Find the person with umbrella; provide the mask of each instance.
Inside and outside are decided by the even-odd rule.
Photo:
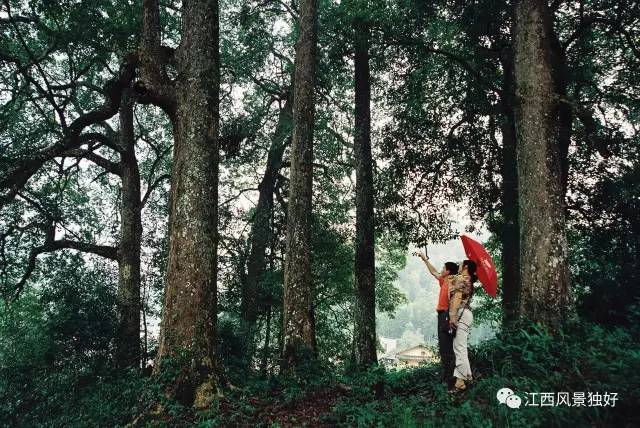
[[[456,380],[454,392],[466,389],[466,382],[473,380],[468,356],[468,339],[469,329],[473,321],[473,316],[470,305],[474,290],[474,284],[478,279],[482,283],[482,287],[489,296],[495,298],[497,294],[497,272],[493,260],[481,243],[463,234],[461,238],[468,259],[463,261],[459,274],[453,278],[449,287],[449,295],[450,299],[449,310],[450,325],[455,335],[453,345],[456,362],[454,372]]]
[[[450,329],[454,332],[453,347],[455,358],[455,368],[453,374],[456,379],[454,386],[454,391],[460,391],[466,389],[466,382],[472,381],[472,374],[468,357],[468,340],[469,330],[473,320],[473,314],[471,310],[470,305],[474,290],[473,285],[477,280],[477,268],[476,263],[471,260],[464,260],[462,264],[460,273],[453,278],[449,287],[449,319]]]

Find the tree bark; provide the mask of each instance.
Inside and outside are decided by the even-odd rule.
[[[137,101],[142,104],[153,104],[162,108],[170,117],[175,118],[177,103],[175,86],[168,77],[165,69],[169,59],[165,53],[168,49],[164,48],[161,43],[161,25],[159,4],[158,0],[143,0],[142,23],[142,38],[138,56],[140,60],[140,80],[133,85],[137,95]],[[199,0],[196,4],[202,5],[203,0]],[[182,32],[186,29],[183,20]],[[171,58],[174,62],[177,58]],[[184,10],[182,16],[185,16]]]
[[[119,321],[116,350],[116,359],[119,367],[140,367],[140,361],[140,260],[142,225],[141,220],[141,202],[140,179],[138,164],[135,153],[135,145],[133,115],[133,102],[127,90],[123,96],[119,115],[120,125],[121,166],[122,174],[122,195],[119,264],[119,283],[117,299],[119,310]]]
[[[207,407],[217,392],[215,340],[216,335],[217,285],[217,253],[218,179],[219,157],[218,143],[219,121],[219,87],[220,81],[218,7],[218,0],[195,0],[183,3],[181,41],[176,53],[177,78],[175,88],[176,111],[173,119],[174,145],[174,161],[171,184],[170,231],[170,242],[161,335],[155,372],[160,372],[168,360],[176,360],[181,370],[170,392],[181,402],[199,407]]]
[[[558,95],[555,91],[551,57],[552,27],[546,0],[523,0],[516,3],[515,52],[515,72],[518,103],[516,113],[518,185],[520,200],[519,209],[521,249],[520,253],[521,275],[521,294],[519,308],[522,315],[555,330],[566,316],[570,306],[570,287],[568,265],[568,249],[565,223],[561,155],[558,139],[559,124]]]
[[[264,271],[266,264],[265,252],[271,238],[272,232],[270,222],[273,206],[274,188],[281,167],[284,150],[291,135],[292,104],[287,100],[279,114],[278,121],[269,151],[264,175],[259,186],[259,198],[250,235],[251,248],[247,265],[248,269],[247,275],[243,285],[241,300],[241,315],[243,324],[241,334],[244,351],[243,357],[249,365],[255,351],[255,329],[258,312],[259,286],[260,279]]]
[[[286,370],[295,368],[303,360],[316,354],[315,326],[312,299],[312,284],[310,260],[311,215],[312,199],[314,104],[314,97],[317,39],[317,0],[301,0],[299,7],[299,38],[296,44],[294,86],[294,121],[291,156],[290,182],[287,221],[286,250],[284,273],[284,344],[282,368]]]
[[[371,96],[369,58],[369,27],[361,18],[355,22],[355,38],[354,42],[355,60],[355,107],[354,152],[356,179],[356,248],[355,261],[356,295],[354,319],[355,363],[361,369],[365,369],[377,363],[376,348],[375,299],[375,261],[373,167],[370,132],[371,123],[370,114],[370,100]]]
[[[558,141],[561,171],[563,198],[566,197],[568,182],[569,164],[568,155],[572,134],[572,128],[574,116],[573,110],[569,103],[565,101],[561,101],[558,105],[559,122],[558,135]],[[555,90],[559,97],[566,99],[568,95],[569,73],[567,65],[566,53],[553,29],[550,28],[551,46],[551,61],[553,72],[554,84]]]
[[[500,236],[502,244],[502,283],[503,299],[502,303],[504,315],[503,319],[504,323],[508,324],[517,318],[518,302],[520,291],[520,266],[519,261],[520,245],[518,211],[518,178],[517,174],[516,137],[514,103],[515,86],[513,64],[513,48],[508,47],[502,59],[503,70],[502,115],[501,129],[503,146],[502,153],[501,173],[502,177],[501,208],[503,221]]]

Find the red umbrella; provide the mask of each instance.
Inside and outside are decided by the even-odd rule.
[[[494,262],[491,257],[481,243],[478,242],[466,235],[462,235],[461,238],[465,252],[469,260],[471,260],[475,262],[477,266],[477,275],[485,291],[492,297],[496,297],[497,287],[497,274]]]

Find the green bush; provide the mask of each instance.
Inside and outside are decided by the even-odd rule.
[[[341,400],[335,409],[337,418],[345,426],[399,426],[403,427],[424,426],[500,426],[521,427],[578,426],[628,426],[640,423],[640,416],[636,410],[640,404],[640,400],[636,391],[640,372],[640,349],[628,331],[619,328],[607,329],[597,325],[578,323],[566,327],[569,332],[553,337],[535,324],[509,333],[505,332],[471,350],[470,357],[476,380],[467,392],[454,395],[446,392],[444,386],[439,383],[439,377],[435,366],[428,366],[411,371],[391,372],[386,377],[386,399],[377,401],[361,395],[354,395]],[[524,405],[524,392],[616,392],[618,398],[615,407],[537,407]],[[516,410],[497,403],[496,392],[506,386],[523,397],[523,405]]]

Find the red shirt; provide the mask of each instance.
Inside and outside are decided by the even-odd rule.
[[[448,282],[446,281],[446,277],[439,277],[438,281],[440,285],[440,289],[437,307],[436,310],[439,311],[444,310],[444,311],[448,310],[449,297],[448,292]]]

